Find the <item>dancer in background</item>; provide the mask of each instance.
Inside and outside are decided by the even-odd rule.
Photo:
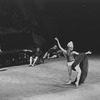
[[[38,46],[35,51],[31,54],[30,59],[30,65],[28,66],[34,66],[36,64],[44,63],[44,61],[43,57],[42,52]]]
[[[44,59],[53,58],[57,58],[58,56],[58,52],[57,54],[58,49],[57,45],[55,45],[47,51],[44,55],[43,57]]]
[[[83,72],[81,68],[80,69],[80,64],[82,60],[80,61],[76,61],[75,63],[77,62],[79,63],[75,64],[74,65],[75,58],[74,55],[79,55],[79,53],[75,51],[73,51],[74,46],[72,41],[70,41],[67,45],[68,49],[67,50],[63,48],[62,47],[60,44],[60,43],[57,37],[54,39],[56,40],[59,47],[64,53],[65,55],[66,53],[67,63],[68,69],[69,79],[68,83],[65,84],[71,84],[72,82],[71,77],[72,73],[72,69],[73,70],[77,72],[77,80],[76,78],[75,83],[76,87],[78,87],[81,76],[81,75]],[[91,54],[91,52],[89,51],[87,52],[85,52],[84,55]],[[73,67],[72,68],[72,64],[74,64]],[[83,58],[84,58],[84,57],[83,56]]]

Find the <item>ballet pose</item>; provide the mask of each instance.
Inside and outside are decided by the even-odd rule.
[[[80,65],[81,61],[75,65],[74,62],[75,62],[75,58],[74,55],[77,55],[77,57],[80,53],[73,50],[74,46],[72,41],[70,41],[67,45],[68,49],[61,48],[63,47],[61,46],[59,41],[57,37],[54,39],[56,40],[59,47],[64,53],[65,54],[66,54],[67,61],[68,71],[69,77],[69,81],[65,84],[71,84],[72,82],[71,77],[72,73],[72,69],[73,70],[77,72],[77,77],[76,75],[77,79],[75,80],[75,84],[77,88],[79,86],[79,82],[81,77],[81,75],[83,72],[81,71],[83,71],[80,67]],[[87,51],[89,52],[85,52],[84,55],[91,54],[91,51]],[[74,68],[72,66],[74,63]]]

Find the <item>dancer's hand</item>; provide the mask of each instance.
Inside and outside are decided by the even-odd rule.
[[[58,41],[58,38],[57,37],[53,38],[57,41]]]
[[[92,53],[89,49],[88,54],[92,54]]]
[[[91,53],[93,52],[89,51],[84,54],[93,54]]]

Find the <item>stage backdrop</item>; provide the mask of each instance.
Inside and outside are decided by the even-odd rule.
[[[33,37],[36,37],[34,41],[36,43],[39,45],[46,43],[44,47],[45,48],[49,48],[55,44],[54,39],[54,38],[56,35],[59,39],[63,47],[66,47],[67,43],[71,40],[73,41],[75,45],[75,49],[78,51],[85,51],[89,50],[89,49],[95,53],[96,52],[100,52],[100,48],[98,44],[99,43],[100,43],[99,35],[100,31],[100,1],[98,0],[0,0],[0,33],[1,31],[1,34],[3,29],[8,30],[10,29],[15,30],[21,30],[26,29],[32,32],[33,34],[34,32]],[[28,38],[31,36],[29,35],[30,36],[26,38]],[[20,43],[21,42],[17,43],[20,44]],[[38,40],[37,38],[38,36]]]
[[[30,49],[35,48],[35,44],[33,40],[32,34],[24,31],[19,31],[21,32],[17,31],[16,32],[12,32],[8,33],[9,32],[5,33],[7,32],[4,33],[4,31],[1,35],[0,33],[0,38],[1,50],[4,51],[16,50],[21,49]]]

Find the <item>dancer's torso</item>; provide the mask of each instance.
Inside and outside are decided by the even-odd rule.
[[[71,62],[75,60],[74,57],[73,51],[70,51],[68,50],[66,55],[68,63],[69,62]]]

